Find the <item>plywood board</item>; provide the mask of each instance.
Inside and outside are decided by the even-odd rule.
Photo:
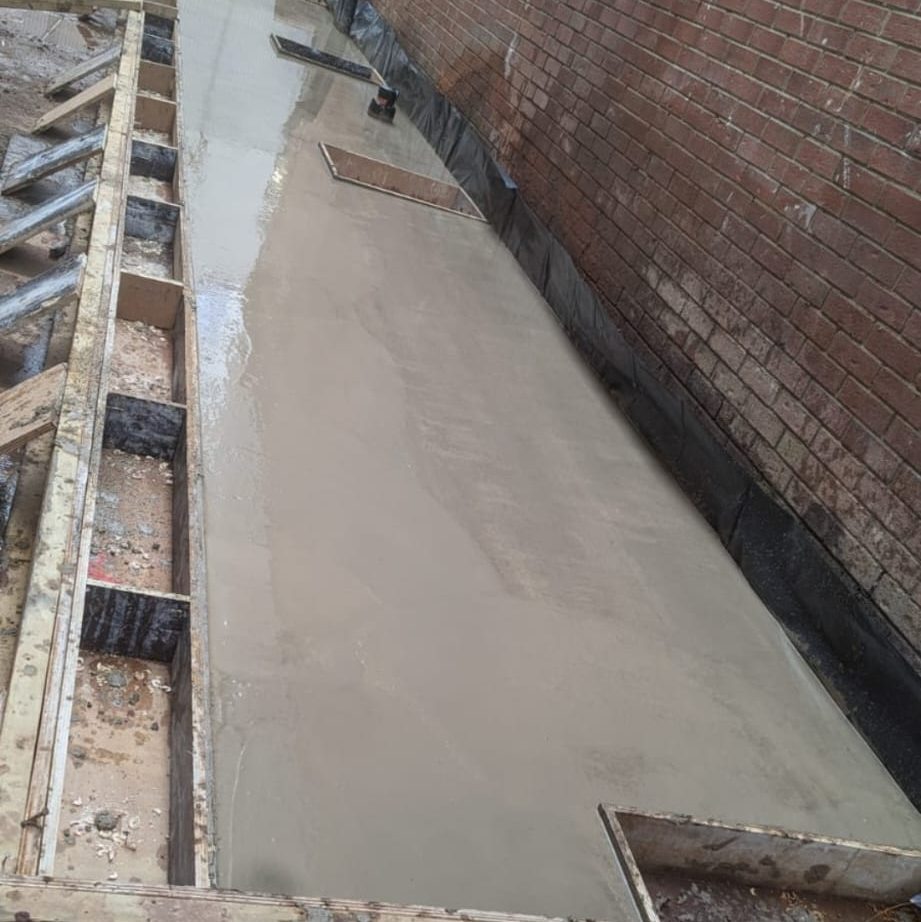
[[[0,394],[0,453],[10,453],[55,426],[66,376],[67,366],[62,363]]]
[[[52,173],[101,153],[104,148],[107,127],[101,125],[91,131],[47,148],[14,164],[5,175],[2,185],[2,192],[6,194],[17,191]]]
[[[59,92],[77,81],[93,74],[116,62],[121,54],[121,44],[116,44],[66,70],[47,85],[45,92],[45,96],[51,96]]]
[[[330,145],[321,143],[320,148],[334,178],[467,217],[484,221],[482,214],[459,185],[448,183]]]
[[[141,61],[139,72],[139,89],[144,92],[155,94],[171,100],[175,98],[175,67],[150,61]]]
[[[97,104],[108,98],[114,93],[116,84],[116,74],[111,74],[52,109],[39,118],[32,131],[38,133],[46,130],[61,121],[86,107]]]

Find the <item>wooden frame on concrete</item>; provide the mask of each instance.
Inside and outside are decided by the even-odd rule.
[[[60,743],[61,711],[68,708],[64,687],[74,597],[83,593],[71,560],[84,532],[84,505],[102,384],[101,366],[106,347],[108,314],[114,311],[131,130],[141,36],[141,14],[129,13],[125,25],[123,51],[113,85],[112,109],[99,178],[99,187],[54,446],[51,456],[27,594],[0,735],[0,766],[4,774],[4,800],[0,808],[0,864],[4,872],[37,873],[42,849],[54,836],[43,837],[43,828],[56,829],[58,804],[49,792],[56,750]]]

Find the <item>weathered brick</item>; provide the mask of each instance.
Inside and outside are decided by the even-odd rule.
[[[661,379],[685,390],[804,519],[837,558],[921,646],[921,620],[906,604],[906,582],[921,601],[921,535],[893,535],[892,524],[921,514],[918,433],[921,409],[921,193],[917,180],[921,141],[921,9],[914,0],[723,0],[709,5],[693,0],[540,0],[524,6],[513,0],[430,3],[425,0],[376,0],[410,50],[488,142],[519,183],[522,196],[568,248],[631,344]],[[833,441],[811,447],[821,427]]]

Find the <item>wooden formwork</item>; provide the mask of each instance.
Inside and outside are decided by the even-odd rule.
[[[0,770],[5,776],[0,814],[0,854],[3,874],[117,877],[119,862],[95,864],[96,848],[114,837],[94,827],[92,812],[103,807],[116,816],[115,847],[120,845],[124,868],[144,881],[205,886],[211,885],[206,643],[196,321],[184,225],[178,102],[180,84],[176,5],[164,2],[126,13],[118,70],[102,80],[111,105],[61,407],[35,545],[35,553],[0,737]],[[111,515],[119,528],[136,527],[159,537],[145,547],[111,548]],[[63,104],[39,121],[65,121],[77,107]],[[74,830],[94,842],[93,852],[75,847]],[[141,804],[163,820],[135,816]],[[91,746],[97,735],[106,736],[108,749]],[[81,69],[85,77],[98,67],[96,61]]]

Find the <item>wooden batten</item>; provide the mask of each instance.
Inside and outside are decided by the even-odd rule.
[[[48,84],[45,90],[45,96],[52,96],[68,87],[72,84],[81,79],[96,73],[113,64],[118,60],[121,54],[121,44],[114,44],[101,52],[77,64],[63,72]]]
[[[115,91],[117,75],[111,74],[52,109],[39,118],[32,130],[36,133],[44,131],[83,109],[89,106],[98,104],[109,98]]]
[[[106,125],[100,125],[91,131],[49,147],[12,165],[3,178],[2,192],[6,194],[17,191],[30,185],[50,174],[101,153],[105,147]]]
[[[177,281],[122,271],[118,299],[117,316],[123,320],[140,321],[162,329],[171,330],[176,326],[177,316],[183,302],[183,285]]]
[[[28,280],[9,293],[0,297],[0,332],[14,327],[20,322],[41,312],[58,308],[66,301],[74,297],[78,291],[82,281],[86,258],[84,254],[80,254],[60,265]]]

